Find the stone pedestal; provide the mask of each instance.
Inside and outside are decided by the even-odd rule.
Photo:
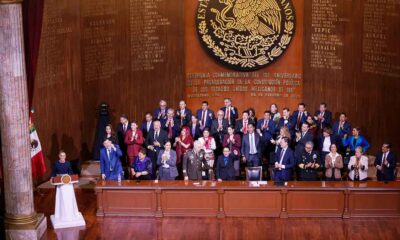
[[[30,152],[31,148],[29,134],[28,120],[29,113],[23,38],[22,6],[21,1],[15,0],[0,0],[0,113],[0,126],[1,132],[5,195],[5,204],[6,212],[5,216],[6,236],[9,239],[40,239],[47,227],[46,218],[41,214],[37,214],[34,209],[31,163],[31,159]]]

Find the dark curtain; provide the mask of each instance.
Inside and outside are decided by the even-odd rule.
[[[23,13],[24,35],[25,51],[26,69],[28,90],[29,108],[32,108],[32,102],[34,94],[34,85],[38,59],[43,17],[44,0],[24,0],[23,3]]]

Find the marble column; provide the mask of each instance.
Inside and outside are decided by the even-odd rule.
[[[6,211],[5,215],[6,237],[9,239],[40,239],[46,229],[47,225],[46,220],[42,214],[37,214],[34,209],[33,188],[31,170],[30,143],[28,123],[29,112],[26,74],[25,65],[23,32],[22,11],[22,1],[14,0],[0,0],[0,122],[3,163]]]

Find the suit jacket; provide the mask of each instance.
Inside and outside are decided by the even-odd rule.
[[[190,135],[191,135],[194,141],[201,137],[202,136],[200,128],[200,126],[201,125],[197,124],[194,131],[194,135],[193,132],[192,125],[189,126],[190,131]]]
[[[354,146],[354,136],[352,136],[345,138],[342,139],[342,143],[344,147],[350,146],[348,147],[351,149],[349,150],[354,152],[356,147],[361,146],[363,150],[364,153],[368,150],[370,146],[366,139],[363,137],[359,135],[356,141],[356,143]]]
[[[286,181],[290,180],[292,178],[292,174],[293,168],[294,168],[296,163],[293,151],[288,147],[284,153],[283,157],[282,155],[282,160],[281,164],[285,167],[280,170],[279,169],[275,169],[275,174],[278,172],[280,172],[283,179]],[[276,163],[280,163],[280,155],[283,150],[281,147],[277,152],[275,156],[275,161]]]
[[[231,125],[235,125],[236,121],[238,118],[238,109],[235,107],[231,107],[230,112],[230,123]],[[226,107],[219,108],[225,113],[223,114],[226,114]],[[225,119],[225,115],[224,116]],[[229,121],[228,122],[229,124]]]
[[[360,165],[362,166],[359,170],[359,179],[362,180],[366,179],[368,176],[368,159],[366,156],[362,156],[360,160]],[[352,166],[355,165],[356,161],[356,157],[354,156],[352,156],[348,164],[348,169],[350,170],[349,175],[350,179],[354,181],[355,171]]]
[[[289,129],[289,131],[293,137],[294,133],[295,127],[295,123],[292,116],[291,116],[286,120],[288,120],[286,124],[285,121],[285,120],[282,116],[279,120],[278,125],[276,129],[276,132],[279,134],[280,129],[284,126],[287,126]]]
[[[300,154],[301,156],[302,151],[304,150],[305,144],[309,141],[313,142],[314,137],[308,130],[303,137],[298,141],[297,141],[295,149],[295,153],[296,159]]]
[[[383,171],[381,171],[377,169],[377,176],[378,180],[386,180],[390,181],[395,180],[396,176],[394,176],[394,171],[396,168],[396,158],[395,154],[391,151],[390,150],[386,158],[386,161],[387,159],[389,165],[387,166],[386,164],[383,168]],[[380,151],[376,154],[376,160],[375,158],[374,166],[380,166],[382,165],[383,153],[384,152]]]
[[[218,130],[218,125],[219,127],[218,120],[219,119],[214,119],[212,122],[211,130],[211,134],[217,142],[221,144],[222,146],[223,137],[227,132],[228,125],[228,121],[225,119],[222,120],[222,130]]]
[[[102,148],[100,151],[100,164],[101,174],[105,174],[106,178],[106,180],[117,180],[120,173],[122,178],[123,176],[123,169],[119,158],[122,156],[122,152],[119,146],[118,145],[114,145],[116,149],[111,149],[110,155],[110,159],[108,156],[106,148]]]
[[[305,122],[306,122],[307,118],[307,115],[304,111],[303,114],[300,120],[300,123],[297,123],[299,115],[300,112],[297,110],[295,111],[294,111],[292,115],[293,119],[294,126],[296,130],[299,130],[301,128],[301,124]],[[296,129],[297,125],[299,125],[299,129]]]
[[[171,131],[172,129],[172,135],[171,139],[173,139],[173,140],[179,135],[180,129],[180,121],[175,118],[172,120],[174,124],[173,125]],[[165,122],[162,126],[163,130],[166,131],[168,137],[169,129],[168,124],[168,120],[169,119],[165,120]]]
[[[154,146],[154,141],[156,140],[159,142],[161,146],[159,147],[155,147],[155,152],[158,154],[161,149],[163,149],[165,144],[168,140],[168,133],[161,129],[160,130],[159,134],[158,139],[154,139],[155,135],[155,130],[150,131],[147,136],[146,138],[145,145],[146,147],[150,146]]]
[[[325,139],[323,135],[320,135],[318,138],[318,148],[320,153],[322,153],[323,148],[323,144]],[[334,136],[332,135],[330,135],[330,140],[331,144],[337,143],[336,142],[336,140]],[[321,160],[323,160],[322,158]]]
[[[164,114],[161,114],[161,110],[162,109],[158,108],[154,110],[153,119],[156,120],[160,120],[160,122],[163,122],[167,117],[167,112],[168,108],[166,108]]]
[[[332,160],[333,158],[331,153],[330,153],[328,154],[327,154],[324,161],[325,161],[325,166],[326,170],[325,171],[325,175],[327,178],[331,178],[333,173],[335,179],[341,179],[341,170],[343,167],[343,161],[342,157],[338,152],[335,159],[334,165],[332,165]],[[329,166],[331,167],[328,167]]]
[[[256,129],[260,129],[261,132],[263,136],[262,135],[262,140],[267,143],[272,139],[275,132],[275,124],[273,120],[273,119],[268,120],[267,127],[268,128],[264,128],[264,120],[266,119],[259,119],[257,123]]]
[[[318,119],[317,123],[317,127],[321,129],[324,129],[322,128],[331,126],[332,122],[332,114],[331,112],[326,110],[324,113],[324,114],[322,122]],[[320,113],[319,109],[317,112],[316,110],[315,116],[318,117]]]
[[[117,127],[117,131],[118,143],[119,143],[121,148],[123,152],[123,154],[127,154],[124,152],[126,151],[125,138],[126,131],[128,131],[130,128],[131,123],[129,122],[127,125],[127,126],[125,133],[123,129],[123,125],[122,123],[118,123]]]
[[[212,121],[214,118],[214,112],[210,109],[208,109],[207,112],[205,124],[205,127],[211,128]],[[202,120],[202,114],[203,110],[201,109],[197,110],[197,111],[196,115],[200,123]],[[202,124],[199,125],[202,126]]]
[[[224,159],[224,155],[222,155],[218,157],[216,169],[216,175],[217,179],[228,180],[235,180],[235,174],[234,161],[234,157],[233,155],[229,155],[227,165],[225,165]]]
[[[335,138],[337,144],[342,145],[341,139],[343,139],[345,134],[346,134],[349,136],[350,136],[352,132],[351,131],[351,124],[347,121],[345,121],[344,125],[343,123],[343,127],[341,131],[339,133],[339,129],[340,123],[339,121],[335,121],[332,128],[333,135]]]
[[[154,130],[154,126],[153,125],[154,121],[151,121],[150,127],[148,131],[147,128],[147,123],[148,122],[144,121],[141,126],[141,130],[144,138],[146,138],[149,131]]]
[[[189,126],[189,124],[191,120],[192,115],[192,111],[189,109],[185,108],[184,112],[185,116],[183,119],[181,116],[181,110],[179,109],[177,109],[175,113],[175,117],[178,121],[180,126],[185,126],[183,125]]]
[[[132,130],[130,129],[126,132],[125,139],[125,143],[127,146],[127,154],[129,157],[136,156],[138,155],[139,151],[142,146],[144,142],[143,134],[142,134],[141,130],[137,129],[136,132],[137,137],[136,140],[132,141],[131,142],[132,136]]]
[[[235,133],[240,134],[242,137],[244,133],[241,131],[244,125],[243,123],[243,119],[240,119],[236,121],[235,128]],[[256,124],[250,119],[248,119],[247,124],[251,123],[254,124]]]
[[[160,152],[158,154],[157,161],[157,165],[161,166],[160,167],[159,173],[160,177],[161,180],[166,179],[167,179],[170,177],[174,178],[174,177],[178,176],[178,171],[176,165],[177,160],[177,156],[175,151],[171,149],[169,154],[170,156],[166,163],[169,167],[168,168],[164,168],[162,162],[161,164],[162,158],[163,153],[164,155],[165,150],[160,150]],[[168,175],[169,176],[164,176],[164,175]]]
[[[250,152],[250,143],[249,134],[245,134],[243,137],[242,141],[241,152],[242,155],[245,156],[246,160],[249,160]],[[256,149],[258,156],[261,158],[262,153],[261,148],[261,140],[260,136],[256,133],[254,131],[254,136]]]

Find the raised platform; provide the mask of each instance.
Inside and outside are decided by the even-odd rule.
[[[340,218],[361,217],[400,217],[400,182],[392,182],[386,183],[373,181],[365,182],[288,182],[287,186],[277,186],[270,182],[265,185],[251,186],[249,182],[240,181],[220,182],[203,181],[199,182],[187,181],[161,181],[157,183],[153,181],[136,181],[126,180],[119,183],[115,181],[99,181],[96,186],[97,202],[97,216],[146,216],[161,217],[165,216],[208,217],[278,217],[282,218],[293,217],[336,217]]]

